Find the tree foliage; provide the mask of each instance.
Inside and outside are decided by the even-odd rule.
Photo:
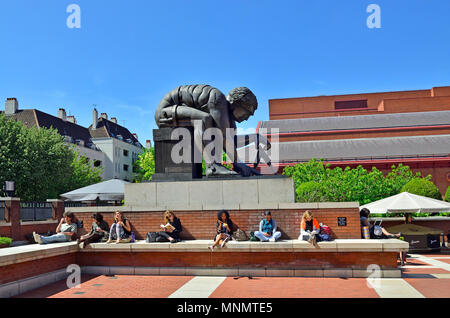
[[[450,202],[450,186],[449,186],[446,191],[445,196],[445,200],[446,202]]]
[[[442,200],[442,195],[440,191],[436,185],[432,182],[428,180],[424,179],[415,178],[411,180],[402,188],[402,192],[408,192],[414,194],[432,198],[440,200]]]
[[[78,154],[68,147],[56,129],[36,128],[28,128],[20,122],[8,118],[0,113],[0,186],[6,181],[16,181],[16,195],[25,201],[42,201],[53,198],[58,198],[60,194],[73,190],[81,186],[85,186],[100,181],[101,170],[94,172],[89,163],[77,160]]]
[[[356,201],[363,205],[392,195],[399,194],[404,185],[414,178],[420,178],[420,173],[414,174],[408,166],[399,165],[393,166],[391,171],[385,176],[381,171],[374,167],[370,170],[367,170],[361,166],[354,168],[347,167],[343,169],[339,167],[331,169],[329,164],[325,164],[321,161],[313,159],[309,162],[286,167],[283,174],[293,178],[297,196],[297,201],[302,202],[322,202],[326,201],[333,202]],[[428,176],[423,180],[429,180],[432,176]]]
[[[143,148],[143,152],[139,155],[138,160],[134,163],[135,175],[135,182],[150,181],[152,180],[152,177],[155,172],[154,147],[149,147],[151,149]]]

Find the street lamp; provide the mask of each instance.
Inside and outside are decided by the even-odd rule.
[[[3,189],[9,197],[13,197],[15,192],[15,182],[13,181],[5,181]]]

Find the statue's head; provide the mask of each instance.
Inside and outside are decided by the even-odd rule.
[[[251,90],[245,87],[239,87],[230,91],[227,98],[231,105],[231,109],[233,116],[237,122],[241,122],[246,120],[253,115],[257,108],[258,104],[256,96],[252,92]]]

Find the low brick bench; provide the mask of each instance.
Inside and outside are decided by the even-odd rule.
[[[331,242],[320,242],[317,249],[306,241],[293,240],[274,242],[239,242],[231,241],[223,248],[216,248],[213,253],[207,248],[212,242],[207,240],[188,241],[174,244],[166,243],[146,243],[142,241],[132,244],[93,244],[80,252],[78,256],[78,264],[83,267],[88,274],[104,274],[173,275],[230,276],[292,276],[315,277],[366,277],[372,273],[367,271],[367,266],[375,264],[380,267],[383,277],[400,277],[401,273],[397,265],[398,252],[408,251],[408,243],[396,239],[386,240],[358,240],[354,239],[342,240],[337,239]]]
[[[0,249],[0,297],[11,297],[66,278],[66,267],[72,264],[80,265],[83,274],[104,275],[164,275],[213,276],[268,276],[297,277],[367,277],[373,272],[367,270],[369,265],[378,265],[380,270],[378,277],[391,278],[401,277],[401,271],[397,265],[398,253],[408,251],[409,243],[394,239],[386,240],[376,240],[338,239],[331,242],[320,242],[317,248],[304,241],[293,240],[274,242],[230,242],[223,248],[216,248],[212,253],[207,247],[213,242],[209,240],[183,241],[175,244],[167,243],[147,243],[140,241],[130,244],[109,244],[101,243],[93,244],[81,250],[75,242],[40,245],[35,244],[4,249]]]

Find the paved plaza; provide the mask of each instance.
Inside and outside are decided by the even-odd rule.
[[[18,296],[18,298],[399,298],[450,298],[450,254],[412,254],[406,265],[402,267],[403,271],[402,278],[394,279],[382,279],[372,286],[363,278],[299,278],[291,277],[287,278],[279,277],[206,277],[180,276],[127,276],[123,275],[107,276],[97,276],[83,275],[81,288],[67,289],[65,280],[52,284]]]

